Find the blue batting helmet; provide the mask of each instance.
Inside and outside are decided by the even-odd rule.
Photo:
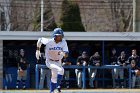
[[[64,36],[63,31],[61,28],[55,28],[53,32],[53,37],[58,36],[56,35],[60,35]]]

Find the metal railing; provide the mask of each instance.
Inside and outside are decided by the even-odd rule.
[[[83,66],[72,65],[68,66],[64,66],[64,68],[69,68],[73,69],[82,68],[83,69],[82,80],[83,84],[82,88],[85,89],[86,87],[86,69],[88,68],[101,69],[112,69],[117,68],[120,69],[118,68],[123,69],[121,68],[125,69],[128,69],[129,73],[128,82],[129,86],[127,87],[131,88],[131,66],[121,67],[123,66],[110,65],[106,65],[98,67],[94,66]],[[47,66],[45,65],[36,64],[36,68],[35,69],[36,73],[35,77],[36,83],[36,89],[39,89],[39,69],[42,68],[47,68]]]

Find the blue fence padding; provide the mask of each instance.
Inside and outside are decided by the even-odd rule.
[[[128,69],[129,71],[129,76],[128,80],[129,84],[129,88],[131,88],[131,66],[121,67],[123,66],[113,65],[106,65],[98,67],[94,66],[83,66],[71,65],[69,66],[64,66],[64,68],[72,68],[70,69],[82,68],[83,69],[83,73],[82,76],[83,74],[82,78],[83,84],[82,88],[85,89],[86,87],[86,69],[88,68],[101,69],[110,69],[119,68]],[[39,89],[39,69],[42,68],[47,68],[47,66],[45,65],[36,64],[36,70],[35,68],[36,73],[35,77],[36,81],[36,89]]]
[[[6,73],[4,74],[11,74],[12,82],[7,82],[5,76],[3,79],[3,89],[6,85],[8,89],[15,89],[16,88],[17,74],[17,68],[15,67],[8,67],[10,68],[6,68]],[[30,70],[28,67],[27,71],[27,75],[26,86],[28,89],[30,86],[30,72],[29,74]]]

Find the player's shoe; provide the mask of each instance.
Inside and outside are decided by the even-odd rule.
[[[58,92],[59,93],[61,93],[61,88],[57,88]]]
[[[7,86],[5,86],[4,89],[7,90]]]
[[[22,89],[26,89],[26,86],[23,86]]]
[[[69,89],[69,85],[67,85],[66,88]]]
[[[60,88],[56,88],[58,89],[55,89],[53,93],[61,93],[61,89]]]
[[[16,85],[16,89],[19,89],[18,85],[17,87]]]

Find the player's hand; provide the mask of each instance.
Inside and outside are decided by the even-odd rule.
[[[39,50],[36,50],[36,57],[38,61],[39,59],[40,56],[41,58],[41,54]]]
[[[20,69],[19,68],[19,72],[18,72],[20,76],[26,76],[24,74],[24,70]]]
[[[85,60],[83,63],[83,66],[87,66],[85,65],[87,64]]]
[[[22,72],[24,71],[20,68],[19,71]]]
[[[97,63],[94,65],[99,66],[100,66],[100,63]]]
[[[62,52],[58,52],[58,54],[64,57],[65,55],[65,53],[61,51]]]

